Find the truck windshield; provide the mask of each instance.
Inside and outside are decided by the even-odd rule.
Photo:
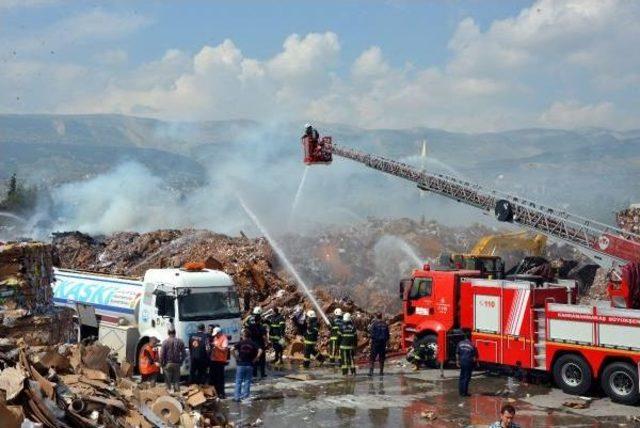
[[[240,317],[240,311],[237,293],[233,290],[221,290],[219,291],[211,291],[196,293],[192,293],[188,295],[179,297],[178,301],[179,315],[179,319],[184,321],[208,320]]]

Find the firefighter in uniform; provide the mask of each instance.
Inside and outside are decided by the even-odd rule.
[[[334,316],[331,322],[331,330],[329,347],[330,349],[330,362],[333,364],[340,362],[340,353],[339,349],[340,343],[340,332],[342,324],[342,318],[343,316],[342,311],[339,307],[334,310]]]
[[[426,364],[428,352],[427,345],[425,342],[421,341],[414,347],[410,348],[407,354],[407,361],[408,361],[415,365],[414,372],[420,369],[421,364],[425,363]]]
[[[474,365],[477,363],[477,349],[469,339],[467,337],[458,343],[456,350],[456,365],[460,368],[459,387],[459,395],[465,397],[471,396],[468,392],[469,385]]]
[[[307,319],[306,330],[304,336],[304,351],[303,368],[309,368],[310,364],[311,356],[314,356],[321,364],[324,360],[323,356],[316,350],[316,344],[318,339],[319,327],[315,311],[309,310],[307,313]]]
[[[342,374],[346,376],[350,370],[354,376],[356,372],[355,361],[354,362],[355,351],[357,344],[357,331],[351,319],[351,315],[348,313],[344,313],[343,318],[343,323],[340,330],[340,340],[341,362]]]
[[[149,381],[154,387],[157,376],[160,372],[159,354],[155,348],[158,343],[158,338],[152,336],[149,341],[141,349],[139,355],[139,369],[143,382]]]
[[[261,316],[262,312],[262,308],[259,306],[255,306],[251,315],[245,320],[245,327],[249,330],[251,338],[258,348],[262,350],[258,363],[253,366],[253,376],[257,378],[258,368],[260,368],[260,372],[261,378],[266,377],[266,334],[267,334],[265,326]]]
[[[373,376],[374,365],[377,358],[379,362],[379,375],[383,377],[384,371],[384,365],[386,354],[386,348],[390,337],[389,328],[386,322],[382,318],[382,313],[377,313],[376,318],[371,325],[369,330],[370,338],[370,363],[369,376]]]
[[[283,364],[283,346],[282,342],[284,337],[285,327],[285,322],[284,318],[280,313],[279,308],[275,307],[269,322],[269,340],[275,352],[274,365]]]

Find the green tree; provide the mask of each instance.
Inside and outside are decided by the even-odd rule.
[[[10,178],[7,184],[7,188],[6,195],[2,201],[0,201],[0,210],[3,210],[18,214],[24,214],[30,212],[36,207],[38,196],[38,189],[34,186],[25,186],[19,181],[15,172]]]

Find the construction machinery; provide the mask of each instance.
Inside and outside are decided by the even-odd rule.
[[[470,251],[470,255],[494,255],[506,251],[523,251],[532,256],[541,256],[546,245],[547,239],[545,235],[541,234],[532,234],[526,230],[524,231],[509,232],[500,234],[487,235],[479,239]]]
[[[541,234],[534,235],[526,231],[518,231],[498,234],[486,235],[479,239],[468,253],[442,253],[439,257],[439,268],[452,268],[483,271],[496,278],[504,278],[505,264],[501,256],[497,255],[510,251],[515,251],[524,252],[531,256],[541,256],[546,243],[546,237]]]
[[[534,234],[526,230],[482,236],[468,253],[444,253],[440,255],[438,268],[452,268],[483,271],[490,277],[499,279],[506,278],[523,277],[534,272],[548,280],[555,278],[562,279],[574,279],[577,283],[577,291],[579,295],[586,294],[590,288],[594,280],[598,265],[587,263],[580,263],[574,260],[557,259],[550,263],[543,255],[547,240],[546,236],[542,234]],[[509,264],[509,257],[504,255],[515,252],[524,257],[515,264],[513,258]]]
[[[482,269],[455,266],[441,270],[425,265],[400,282],[399,290],[403,303],[402,345],[404,350],[419,343],[427,344],[431,364],[442,366],[453,358],[458,341],[469,336],[477,348],[480,363],[500,366],[520,371],[549,373],[565,392],[582,395],[589,391],[597,380],[611,400],[629,404],[640,403],[640,236],[599,222],[542,205],[518,196],[491,189],[451,176],[418,170],[406,164],[332,144],[332,154],[356,161],[372,168],[416,183],[418,187],[494,214],[498,221],[514,223],[572,246],[610,270],[608,290],[611,299],[587,305],[576,305],[576,281],[562,279],[551,282],[543,275],[517,276],[511,279],[494,279],[491,271],[498,271],[498,266]],[[314,156],[304,160],[309,165],[314,165]]]

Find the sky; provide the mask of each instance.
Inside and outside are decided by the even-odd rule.
[[[113,113],[180,121],[250,119],[262,122],[292,121],[341,123],[368,128],[401,128],[426,127],[467,132],[487,132],[530,127],[567,128],[602,127],[620,130],[640,128],[640,2],[631,0],[447,1],[406,0],[334,1],[112,1],[0,0],[0,113],[42,113],[75,114]]]

